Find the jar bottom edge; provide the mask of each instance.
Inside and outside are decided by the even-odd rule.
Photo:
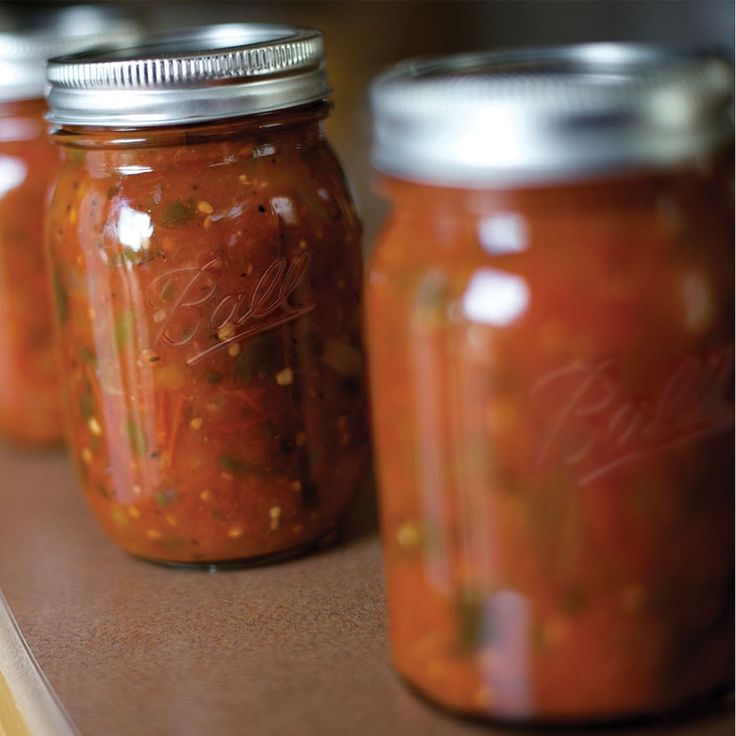
[[[679,705],[657,709],[647,712],[588,716],[581,714],[578,718],[530,716],[507,716],[481,713],[476,711],[466,711],[458,710],[435,699],[403,674],[399,672],[398,676],[402,683],[417,697],[432,708],[446,715],[471,723],[482,724],[522,732],[532,729],[543,729],[551,733],[585,731],[592,728],[638,728],[646,726],[675,726],[689,723],[698,719],[733,713],[734,701],[734,681],[729,682],[693,696]]]
[[[339,540],[339,531],[336,527],[328,530],[316,538],[287,549],[249,557],[221,560],[208,560],[188,562],[151,558],[129,553],[133,557],[158,566],[177,569],[205,572],[212,572],[245,569],[264,566],[289,560],[331,546]]]

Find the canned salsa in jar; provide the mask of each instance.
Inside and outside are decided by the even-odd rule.
[[[51,117],[64,162],[48,220],[49,243],[57,297],[57,320],[69,406],[70,442],[90,505],[109,534],[126,550],[149,559],[190,564],[253,560],[299,552],[331,534],[367,470],[368,454],[361,334],[361,270],[360,227],[339,165],[320,127],[329,110],[321,37],[317,32],[263,25],[224,25],[160,37],[143,47],[53,60],[49,67]]]
[[[368,329],[392,648],[397,668],[419,691],[452,710],[483,717],[514,721],[587,722],[625,719],[677,709],[728,686],[732,680],[734,507],[732,131],[727,117],[732,74],[722,61],[643,47],[607,44],[523,52],[461,56],[400,65],[377,81],[372,91],[376,122],[375,162],[393,209],[371,260],[368,297]]]
[[[46,58],[110,40],[131,39],[136,35],[136,24],[111,8],[78,7],[40,14],[37,24],[31,23],[19,30],[0,32],[0,433],[15,441],[41,445],[60,441],[62,434],[62,413],[53,340],[51,299],[43,254],[43,213],[58,167],[59,154],[46,135],[44,90]]]

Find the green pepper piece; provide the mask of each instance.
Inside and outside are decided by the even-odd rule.
[[[241,459],[230,456],[221,456],[219,461],[221,466],[225,471],[234,475],[241,476],[250,474],[254,472],[253,466],[249,463]]]
[[[146,445],[145,438],[140,428],[133,418],[129,418],[127,424],[128,434],[132,449],[135,455],[140,456],[145,455],[146,449]]]
[[[69,157],[75,165],[80,165],[84,164],[86,157],[86,151],[82,149],[78,148],[69,148],[68,153]]]
[[[79,350],[79,356],[82,361],[91,366],[94,367],[97,365],[97,358],[95,354],[89,349],[85,346],[81,346]]]
[[[417,283],[415,289],[415,306],[416,318],[421,326],[427,328],[435,328],[445,325],[447,321],[446,309],[450,299],[450,284],[445,274],[435,269],[424,274]]]
[[[94,397],[90,391],[83,391],[79,397],[79,410],[85,420],[87,420],[94,415]]]
[[[167,507],[174,503],[178,497],[178,493],[175,488],[165,488],[162,492],[155,493],[154,498],[157,504],[162,507]]]
[[[245,343],[235,365],[234,374],[235,379],[247,385],[257,377],[262,378],[274,372],[277,368],[279,351],[277,343],[273,334],[263,334],[254,337]]]
[[[363,367],[363,358],[361,352],[356,348],[346,343],[335,341],[327,341],[324,346],[324,352],[322,356],[323,362],[339,374],[343,376],[349,376],[360,373]]]
[[[68,317],[68,295],[59,271],[55,269],[52,275],[52,282],[56,308],[57,317],[60,325],[64,325]]]
[[[117,344],[119,349],[125,348],[132,340],[135,329],[135,319],[132,310],[124,310],[116,317],[114,325],[114,331]]]
[[[468,588],[462,588],[457,592],[455,600],[456,642],[459,651],[464,654],[472,653],[484,645],[484,599],[479,592]]]
[[[120,265],[126,261],[135,265],[139,265],[143,263],[149,262],[154,259],[154,254],[147,250],[143,250],[127,246],[123,246],[122,251],[118,260],[114,265]]]
[[[184,202],[177,200],[167,206],[161,218],[161,224],[167,228],[174,228],[182,226],[188,223],[195,217],[196,211],[193,201],[191,200]]]

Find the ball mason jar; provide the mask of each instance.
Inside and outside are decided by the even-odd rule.
[[[392,209],[371,260],[367,300],[371,377],[393,658],[400,673],[420,692],[453,711],[502,721],[589,722],[629,719],[685,707],[732,683],[734,505],[732,127],[727,115],[733,80],[729,66],[717,59],[646,47],[607,44],[461,56],[401,64],[376,81],[372,90],[375,124],[374,161]]]
[[[49,63],[51,119],[64,160],[48,219],[49,250],[57,295],[56,317],[69,408],[69,439],[89,504],[108,533],[127,551],[152,560],[199,564],[270,559],[308,549],[332,534],[367,469],[368,455],[361,335],[361,278],[360,226],[339,164],[323,136],[322,124],[330,109],[321,36],[317,32],[277,26],[234,24],[163,35],[140,47],[66,57]]]
[[[113,8],[77,7],[39,15],[37,21],[17,30],[0,32],[0,433],[15,441],[37,446],[61,441],[63,423],[53,340],[51,298],[44,260],[43,214],[58,167],[58,152],[48,139],[44,117],[45,62],[48,57],[107,41],[132,40],[137,34],[137,24]]]

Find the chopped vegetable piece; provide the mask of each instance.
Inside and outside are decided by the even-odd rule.
[[[187,202],[175,201],[166,207],[163,215],[160,221],[162,226],[166,228],[177,228],[185,225],[193,219],[195,215],[195,209],[192,201],[188,200]]]
[[[68,315],[68,295],[65,288],[60,273],[55,269],[52,274],[52,282],[54,293],[56,308],[57,319],[62,325],[66,322]]]
[[[124,310],[115,318],[115,337],[118,347],[122,349],[130,345],[133,338],[135,327],[135,317],[132,310]]]
[[[211,371],[206,374],[205,379],[208,384],[213,385],[219,384],[222,380],[223,375],[217,372]]]
[[[87,421],[93,417],[94,413],[94,398],[89,391],[85,391],[79,395],[79,408],[83,419]]]
[[[276,381],[278,385],[283,386],[287,386],[291,384],[293,380],[293,371],[289,366],[280,371],[276,375]]]
[[[227,472],[237,476],[247,475],[256,471],[253,465],[240,459],[228,456],[222,456],[220,459],[220,466]]]
[[[173,488],[168,488],[155,494],[154,498],[157,504],[162,507],[166,507],[174,503],[178,497],[177,491]]]
[[[93,367],[97,365],[97,358],[94,353],[84,346],[79,348],[79,354],[81,359],[87,364]]]
[[[479,649],[485,642],[485,628],[488,624],[488,620],[484,613],[484,599],[477,592],[463,588],[458,594],[456,600],[457,646],[460,653],[468,653]]]
[[[128,431],[128,435],[131,445],[132,450],[136,456],[143,456],[146,452],[146,445],[145,438],[139,426],[133,418],[129,418],[127,423]]]
[[[324,351],[322,359],[328,366],[343,376],[358,373],[362,370],[363,361],[360,351],[353,347],[347,344],[335,341],[327,341],[324,346]]]
[[[279,349],[273,334],[267,333],[253,337],[245,343],[235,365],[235,376],[237,380],[245,384],[249,384],[256,378],[262,378],[273,372],[275,368]]]
[[[414,522],[403,522],[397,529],[396,537],[400,547],[406,550],[411,550],[416,548],[420,541],[420,535],[417,526]]]

